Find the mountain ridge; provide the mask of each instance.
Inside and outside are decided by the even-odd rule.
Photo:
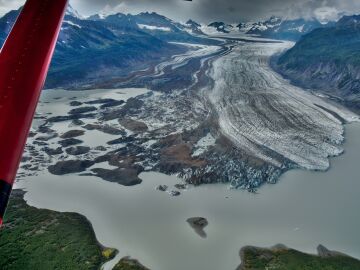
[[[335,97],[352,109],[359,111],[360,107],[360,15],[342,17],[334,26],[316,29],[311,32],[298,41],[295,46],[280,56],[277,62],[274,66],[280,73],[294,82],[307,88],[318,89],[324,93]]]

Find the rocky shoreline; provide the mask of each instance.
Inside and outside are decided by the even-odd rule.
[[[51,268],[62,267],[66,262],[66,266],[76,265],[77,269],[99,269],[106,262],[115,258],[118,251],[114,249],[102,246],[96,239],[91,224],[85,218],[78,214],[68,213],[59,213],[54,211],[37,209],[26,204],[23,198],[24,192],[20,190],[14,190],[7,215],[4,223],[4,227],[0,234],[0,245],[7,248],[0,249],[0,269],[19,269],[18,265],[23,270],[32,265],[39,266],[37,259],[41,257],[41,265]],[[297,270],[352,270],[360,268],[360,261],[337,251],[332,251],[321,245],[317,247],[318,255],[306,254],[282,245],[277,245],[271,248],[261,248],[249,246],[243,247],[240,252],[241,264],[237,270],[263,270],[267,269],[282,270],[292,269]],[[137,260],[125,256],[111,269],[116,270],[150,270]],[[207,219],[200,217],[194,217],[186,220],[199,236],[206,237],[204,230],[208,223]],[[73,255],[79,253],[81,260],[71,261],[74,256],[65,255],[65,260],[57,250],[59,248]],[[41,252],[42,256],[33,256],[27,257],[26,247],[37,246],[34,252]],[[46,250],[39,249],[38,240]],[[12,261],[12,268],[8,268],[9,264],[9,257]],[[61,240],[56,236],[62,232]],[[27,267],[22,266],[25,259]],[[51,251],[55,251],[55,256],[51,255]],[[53,244],[56,249],[50,248]],[[64,230],[69,234],[63,234]],[[8,252],[12,253],[10,257]]]
[[[114,259],[118,252],[116,249],[105,247],[98,242],[90,222],[84,217],[79,214],[71,213],[61,213],[53,211],[34,208],[27,205],[23,197],[25,192],[21,190],[13,190],[10,202],[0,234],[0,269],[39,269],[40,266],[43,269],[64,269],[64,264],[69,269],[81,269],[85,270],[98,269],[106,262]]]

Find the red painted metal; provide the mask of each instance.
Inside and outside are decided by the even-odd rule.
[[[27,0],[15,24],[0,53],[0,180],[12,185],[15,179],[17,170],[21,159],[28,134],[41,91],[43,87],[49,66],[54,50],[67,4],[67,0]]]

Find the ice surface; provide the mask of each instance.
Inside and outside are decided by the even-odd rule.
[[[281,168],[284,159],[290,160],[304,169],[325,170],[329,167],[328,157],[341,154],[343,150],[339,145],[344,139],[344,129],[339,117],[350,122],[358,119],[356,115],[292,85],[272,70],[269,66],[269,59],[271,55],[291,46],[291,43],[265,44],[253,44],[245,43],[234,48],[233,52],[215,61],[211,74],[215,84],[209,95],[210,100],[217,111],[221,131],[237,146],[250,154]]]

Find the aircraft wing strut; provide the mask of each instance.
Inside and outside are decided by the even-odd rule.
[[[43,87],[49,66],[52,57],[67,5],[67,0],[27,0],[12,30],[2,48],[0,54],[0,226],[1,226],[5,210],[22,156],[25,145],[41,91]]]

